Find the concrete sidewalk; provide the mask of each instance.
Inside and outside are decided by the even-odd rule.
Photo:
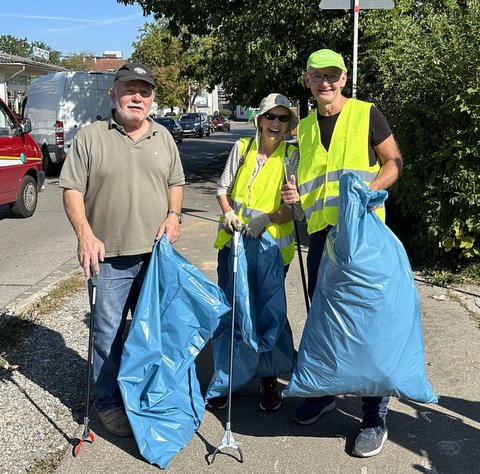
[[[280,410],[266,414],[258,408],[258,382],[253,382],[233,399],[232,430],[236,441],[242,448],[245,459],[243,465],[231,456],[219,454],[211,466],[205,458],[221,443],[224,432],[225,410],[217,414],[207,411],[200,429],[189,445],[173,459],[168,469],[171,473],[238,473],[360,473],[364,474],[407,473],[467,474],[480,472],[480,361],[479,357],[480,333],[474,314],[479,317],[479,288],[467,288],[461,293],[432,286],[418,281],[425,338],[427,373],[439,400],[439,405],[425,405],[392,399],[388,418],[389,438],[381,454],[371,459],[356,459],[349,454],[358,429],[361,411],[359,400],[352,397],[339,397],[336,412],[330,413],[313,425],[302,427],[294,424],[290,418],[301,400],[285,399]],[[212,247],[218,213],[213,194],[214,186],[205,184],[186,187],[183,233],[177,250],[214,280],[217,254]],[[93,445],[84,444],[77,459],[67,452],[57,472],[66,474],[155,472],[159,468],[147,464],[141,457],[133,439],[117,439],[104,432],[93,415],[92,426],[97,439]],[[298,263],[294,261],[286,278],[289,315],[297,346],[300,338],[305,317],[303,294]],[[207,383],[212,367],[207,353],[199,358],[199,372],[203,383]]]

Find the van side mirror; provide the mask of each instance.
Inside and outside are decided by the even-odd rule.
[[[22,133],[30,133],[32,129],[32,127],[31,122],[29,118],[25,118],[21,121],[20,125]]]

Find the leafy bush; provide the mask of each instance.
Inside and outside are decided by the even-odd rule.
[[[437,259],[449,252],[462,258],[480,257],[480,173],[479,160],[480,138],[480,41],[479,0],[467,1],[462,8],[453,0],[418,3],[410,0],[399,0],[389,18],[373,12],[368,18],[368,32],[371,42],[361,67],[373,73],[363,73],[364,93],[379,105],[391,124],[403,155],[405,164],[401,178],[392,191],[396,212],[392,225],[412,255],[418,259]]]
[[[227,119],[231,119],[230,118],[232,114],[232,111],[229,109],[220,109],[219,112],[223,117],[224,115]]]

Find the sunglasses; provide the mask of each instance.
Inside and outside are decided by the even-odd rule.
[[[277,115],[270,112],[267,112],[261,116],[265,117],[267,120],[272,121],[278,119],[280,122],[285,123],[290,121],[290,115]]]

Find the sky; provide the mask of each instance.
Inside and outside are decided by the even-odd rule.
[[[10,1],[2,0],[0,11],[0,35],[10,35],[20,39],[26,38],[28,42],[37,41],[43,42],[54,50],[60,51],[64,56],[71,53],[92,52],[97,56],[102,56],[105,51],[122,51],[122,58],[128,58],[133,52],[132,43],[136,41],[139,34],[139,30],[145,23],[154,21],[152,16],[144,17],[142,9],[137,4],[127,6],[120,4],[115,0],[32,0]]]

